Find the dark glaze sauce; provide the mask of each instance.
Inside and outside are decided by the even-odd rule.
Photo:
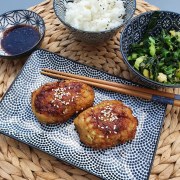
[[[18,25],[13,27],[12,27],[8,29],[4,32],[2,42],[1,40],[1,45],[5,52],[11,55],[17,55],[22,53],[26,51],[31,49],[39,40],[40,39],[40,35],[39,33],[34,27],[26,25]]]
[[[37,95],[35,101],[35,107],[37,112],[42,113],[46,113],[49,115],[56,115],[63,114],[63,111],[68,107],[66,106],[72,107],[76,106],[76,99],[80,94],[82,87],[82,83],[76,82],[69,82],[67,83],[63,81],[59,82],[53,83],[51,83],[42,87],[40,91]],[[62,93],[63,95],[59,100],[59,97],[54,97],[55,93],[54,89],[58,89],[61,91],[57,91],[57,94],[61,95]],[[69,93],[71,94],[66,94]]]
[[[126,128],[126,123],[128,116],[126,113],[126,108],[128,107],[121,105],[117,104],[115,105],[110,105],[111,107],[110,113],[112,113],[118,118],[110,120],[112,119],[103,115],[102,116],[102,111],[105,110],[106,110],[107,105],[103,107],[98,108],[97,107],[95,111],[93,110],[91,110],[91,112],[90,116],[91,116],[93,120],[92,124],[93,122],[94,126],[100,128],[104,135],[114,134],[118,134],[119,133]],[[104,117],[104,119],[100,119],[100,117]]]

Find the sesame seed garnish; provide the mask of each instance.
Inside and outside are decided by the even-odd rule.
[[[104,121],[110,121],[111,122],[118,119],[118,117],[116,116],[117,115],[112,112],[112,107],[111,106],[107,106],[102,110],[101,110],[100,114],[101,112],[101,116],[97,118]]]
[[[65,101],[62,101],[63,97],[63,96],[67,96],[72,95],[68,92],[66,92],[66,88],[56,88],[58,89],[54,89],[54,93],[55,91],[54,95],[54,99],[59,101],[63,104],[65,104]]]
[[[104,136],[103,135],[99,135],[99,138],[104,138]]]
[[[71,98],[71,93],[66,91],[69,89],[71,89],[71,87],[63,87],[65,88],[60,88],[52,89],[53,92],[54,90],[54,97],[52,101],[51,102],[51,103],[56,104],[55,107],[57,104],[56,100],[57,101],[58,101],[63,104],[65,105],[69,105],[71,101],[72,102],[73,102],[75,98],[79,97],[79,94],[81,93],[76,93],[76,96],[74,97],[73,95]],[[69,96],[68,100],[66,97],[66,100],[62,100],[65,98],[63,98],[64,96],[68,97]]]

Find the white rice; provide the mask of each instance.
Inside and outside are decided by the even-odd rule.
[[[96,32],[108,30],[116,27],[121,25],[123,22],[123,17],[125,14],[125,8],[122,0],[74,0],[73,4],[70,2],[66,4],[66,8],[65,21],[72,26],[78,29],[88,31],[94,31]]]

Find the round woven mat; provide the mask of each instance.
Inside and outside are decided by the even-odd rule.
[[[119,42],[120,32],[115,35],[112,39],[105,43],[96,47],[91,46],[75,40],[72,35],[59,21],[54,14],[52,6],[52,0],[48,0],[30,9],[41,15],[45,21],[46,27],[46,32],[42,47],[43,48],[74,60],[105,71],[109,73],[133,80],[136,80],[127,68],[127,66],[123,63],[119,48]],[[51,179],[62,180],[96,180],[97,178],[83,171],[63,163],[48,155],[26,145],[0,134],[0,179],[12,179],[19,180],[28,179],[47,180]],[[180,180],[180,108],[168,106],[166,111],[166,115],[159,143],[151,173],[150,179],[167,179]],[[0,98],[1,98],[16,76],[27,58],[10,61],[5,59],[0,59]],[[157,10],[158,8],[149,4],[142,0],[137,0],[137,8],[135,15],[152,10]],[[174,92],[180,95],[180,89],[165,89],[165,91]]]

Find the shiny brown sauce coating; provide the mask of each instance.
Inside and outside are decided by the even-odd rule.
[[[126,106],[121,102],[116,100],[109,100],[107,101],[103,101],[99,104],[95,106],[88,109],[80,114],[74,121],[74,123],[78,132],[80,136],[81,141],[87,145],[95,149],[104,149],[110,147],[112,147],[118,144],[121,144],[133,139],[135,136],[136,130],[138,123],[137,118],[132,115],[132,113],[131,109]]]
[[[106,108],[110,106],[108,104],[108,106],[100,108],[98,109],[97,107],[96,111],[92,110],[92,123],[97,127],[105,134],[116,134],[121,131],[125,129],[126,128],[125,125],[124,121],[125,121],[127,117],[128,119],[128,115],[126,111],[127,107],[126,107],[122,105],[111,105],[110,108],[110,115],[109,117],[105,116],[103,112],[108,112]]]
[[[32,109],[38,120],[44,123],[61,123],[67,121],[72,115],[85,109],[91,106],[92,106],[94,99],[94,93],[93,89],[89,86],[83,83],[75,81],[71,81],[65,80],[67,81],[62,81],[58,82],[48,83],[42,86],[36,90],[32,93],[32,99],[31,103],[32,105]]]
[[[60,82],[55,82],[57,83],[52,84],[42,87],[41,91],[37,96],[35,100],[35,102],[36,110],[40,113],[45,113],[53,115],[56,115],[61,114],[61,115],[65,114],[65,111],[67,107],[67,105],[71,106],[75,106],[76,104],[76,100],[78,97],[81,91],[82,85],[82,83],[76,82],[70,82],[69,84]]]

